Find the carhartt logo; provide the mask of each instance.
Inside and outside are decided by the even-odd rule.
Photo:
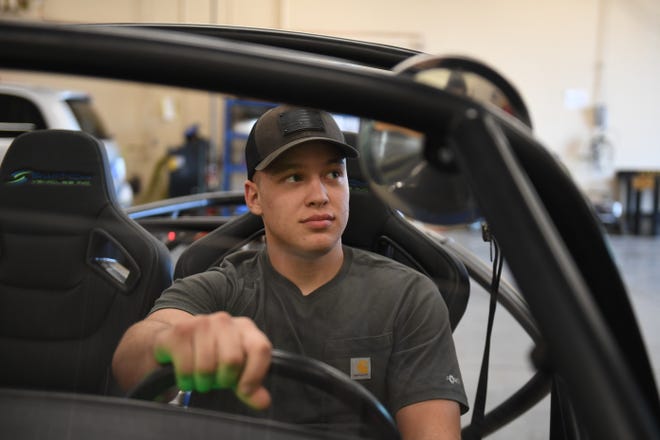
[[[351,362],[350,377],[355,380],[360,380],[371,379],[371,360],[367,357],[362,358],[351,358]]]

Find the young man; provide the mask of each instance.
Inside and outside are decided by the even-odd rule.
[[[343,246],[340,239],[348,220],[349,194],[345,158],[358,156],[355,149],[344,142],[343,136],[330,114],[312,109],[281,106],[267,111],[252,128],[246,148],[248,179],[245,183],[245,201],[251,212],[264,218],[266,248],[258,251],[243,251],[228,256],[220,266],[176,282],[164,292],[147,318],[129,329],[120,343],[113,360],[113,371],[121,386],[128,390],[162,362],[173,362],[181,390],[232,389],[245,404],[256,409],[269,408],[272,394],[277,401],[272,410],[280,419],[302,423],[345,421],[347,416],[337,406],[297,383],[281,382],[264,387],[263,380],[269,366],[272,347],[299,353],[325,362],[340,369],[374,393],[394,415],[404,439],[460,438],[460,411],[467,408],[451,334],[447,309],[434,283],[417,272],[381,256]]]

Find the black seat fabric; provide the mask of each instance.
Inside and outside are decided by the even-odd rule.
[[[11,145],[0,168],[0,354],[0,386],[21,387],[95,393],[108,391],[111,358],[118,341],[129,325],[144,317],[158,296],[171,282],[171,261],[166,247],[126,215],[116,202],[104,144],[85,133],[60,130],[42,130],[20,135]]]
[[[443,296],[449,310],[451,326],[454,330],[465,311],[470,292],[469,277],[466,268],[457,258],[378,199],[369,189],[367,184],[361,180],[358,166],[356,161],[348,159],[348,173],[350,184],[350,213],[348,223],[341,241],[347,245],[379,253],[409,266],[425,274],[435,282]],[[263,235],[263,225],[261,218],[250,213],[246,213],[231,220],[195,242],[178,259],[175,270],[175,279],[203,271],[220,263],[227,254],[239,249]]]

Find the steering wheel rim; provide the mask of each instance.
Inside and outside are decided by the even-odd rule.
[[[268,374],[276,374],[282,377],[302,382],[311,385],[336,397],[353,410],[360,415],[360,420],[368,427],[375,438],[386,440],[400,440],[400,434],[392,417],[380,401],[368,390],[350,379],[342,372],[329,365],[317,360],[277,349],[273,349],[271,364]],[[161,367],[150,374],[138,384],[127,394],[127,398],[152,401],[168,389],[176,385],[174,369],[172,365],[168,364]]]

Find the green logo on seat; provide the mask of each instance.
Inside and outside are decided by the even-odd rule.
[[[21,185],[25,184],[40,185],[53,185],[90,186],[91,182],[92,176],[78,173],[64,172],[41,172],[30,170],[20,170],[12,173],[6,181],[7,184],[12,185]]]

